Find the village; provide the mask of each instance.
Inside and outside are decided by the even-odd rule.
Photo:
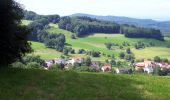
[[[157,62],[149,60],[145,60],[142,62],[137,62],[125,67],[112,67],[112,65],[108,63],[107,65],[107,63],[101,64],[101,62],[99,61],[92,61],[90,62],[90,66],[88,66],[88,67],[98,71],[98,72],[102,71],[103,72],[113,72],[113,71],[118,74],[132,74],[134,71],[143,73],[152,74],[153,74],[153,73],[156,68],[160,68],[161,71],[168,71],[169,73],[170,69],[170,64],[165,62]],[[46,66],[45,69],[47,70],[52,67],[57,64],[60,65],[60,64],[64,65],[64,69],[67,70],[71,69],[68,67],[74,66],[76,64],[80,64],[84,63],[84,58],[76,57],[72,58],[67,60],[62,58],[58,58],[45,61]]]

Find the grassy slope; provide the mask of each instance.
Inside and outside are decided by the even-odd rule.
[[[44,44],[37,42],[30,42],[32,43],[32,47],[34,51],[33,54],[36,55],[40,55],[41,57],[42,58],[46,60],[56,58],[61,56],[63,54],[61,53],[56,51],[56,50],[48,48],[46,48]]]
[[[57,25],[53,24],[50,24],[51,28],[46,31],[53,33],[55,32],[58,33],[62,33],[66,35],[67,40],[67,44],[71,45],[74,49],[77,49],[82,48],[88,50],[94,50],[102,52],[108,54],[115,54],[117,56],[119,52],[124,51],[126,50],[124,50],[116,49],[116,47],[111,50],[107,50],[104,44],[105,43],[110,42],[117,43],[121,45],[124,42],[129,42],[131,44],[131,48],[134,48],[134,44],[139,41],[146,43],[152,42],[156,44],[156,47],[147,48],[142,50],[140,50],[132,49],[137,59],[146,58],[153,58],[155,56],[161,56],[163,58],[167,57],[166,58],[170,59],[170,53],[168,52],[170,49],[165,47],[169,44],[170,44],[170,38],[165,38],[165,42],[162,42],[154,39],[134,38],[127,38],[120,34],[103,34],[97,33],[93,35],[87,37],[81,38],[79,38],[75,40],[70,38],[70,34],[72,33],[65,30],[59,29]],[[104,60],[105,58],[106,57],[103,57],[99,58],[92,58],[95,60]],[[158,53],[159,51],[159,55]]]
[[[27,20],[22,20],[22,24],[24,25],[28,25],[33,21]]]
[[[170,44],[170,38],[165,38],[165,42],[162,42],[157,40],[151,39],[127,38],[120,34],[95,34],[87,37],[75,39],[75,40],[70,38],[70,36],[71,32],[65,30],[59,29],[57,25],[55,24],[50,24],[51,28],[47,30],[48,32],[53,33],[62,33],[66,36],[67,44],[72,46],[73,48],[77,50],[81,48],[88,50],[94,50],[102,52],[109,55],[114,54],[115,54],[117,57],[119,52],[126,51],[124,50],[117,49],[118,47],[113,48],[113,50],[107,50],[104,44],[105,43],[110,42],[117,43],[121,45],[124,41],[127,42],[129,42],[132,46],[130,47],[134,49],[131,50],[134,52],[135,56],[137,59],[146,58],[153,59],[154,56],[159,56],[163,58],[167,58],[170,59],[170,57],[169,48],[166,48],[167,45]],[[45,48],[46,47],[42,44],[33,42],[33,46],[32,46],[35,50],[35,54],[38,54],[43,57],[41,58],[48,59],[59,57],[63,54],[54,50]],[[147,43],[152,42],[156,44],[156,47],[152,47],[140,50],[136,50],[133,46],[137,41],[141,41]],[[105,61],[106,57],[102,57],[104,56],[97,58],[92,58],[93,60],[104,61]],[[32,21],[23,20],[23,24],[27,25]],[[85,57],[85,55],[81,55],[75,54],[76,55],[70,55],[73,56]]]
[[[170,77],[143,76],[141,75],[120,75],[106,74],[98,73],[100,74],[89,73],[85,73],[63,72],[53,72],[42,70],[38,70],[30,69],[32,70],[16,69],[7,69],[3,70],[0,70],[1,75],[0,76],[0,100],[56,100],[110,100],[146,100],[168,100],[170,97]]]

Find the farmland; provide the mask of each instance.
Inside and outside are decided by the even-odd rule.
[[[48,32],[53,34],[54,33],[61,33],[65,35],[66,37],[66,45],[71,47],[74,48],[77,52],[79,48],[80,49],[90,50],[99,51],[106,54],[106,55],[110,55],[114,54],[117,57],[120,52],[124,52],[125,51],[127,47],[122,48],[124,49],[119,49],[119,46],[114,46],[113,45],[112,50],[108,50],[105,45],[105,43],[111,42],[119,45],[122,45],[123,42],[126,42],[130,44],[130,46],[129,46],[134,54],[136,59],[153,59],[153,57],[158,56],[159,56],[162,58],[166,58],[170,59],[169,54],[169,48],[165,47],[170,44],[170,38],[165,37],[165,41],[161,41],[153,39],[135,38],[127,38],[123,35],[119,34],[110,34],[96,33],[92,35],[80,38],[75,39],[71,39],[70,35],[74,33],[72,33],[70,32],[65,30],[59,29],[57,24],[50,24],[50,28],[46,30]],[[59,57],[63,54],[61,53],[51,49],[47,49],[43,44],[39,43],[32,42],[33,45],[32,46],[35,51],[34,54],[36,54],[42,56],[43,59],[49,59],[55,57]],[[151,42],[155,44],[155,46],[153,47],[147,47],[143,49],[138,50],[134,48],[135,43],[139,42],[139,41],[144,43],[147,44]],[[92,59],[95,60],[104,61],[107,57],[102,56],[98,58],[93,57]],[[73,54],[69,56],[75,56],[84,57],[87,55]],[[45,51],[47,53],[41,53]]]

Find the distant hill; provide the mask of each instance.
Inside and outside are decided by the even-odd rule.
[[[126,17],[114,16],[104,16],[92,15],[88,14],[76,13],[77,14],[73,14],[69,16],[85,16],[98,19],[103,20],[114,21],[120,24],[128,24],[140,26],[145,27],[149,27],[159,29],[164,33],[169,33],[170,35],[170,21],[166,21],[162,22],[150,19],[139,19]]]

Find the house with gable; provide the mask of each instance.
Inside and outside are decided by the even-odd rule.
[[[103,72],[107,72],[112,70],[112,66],[110,64],[107,64],[103,65],[101,69]]]

